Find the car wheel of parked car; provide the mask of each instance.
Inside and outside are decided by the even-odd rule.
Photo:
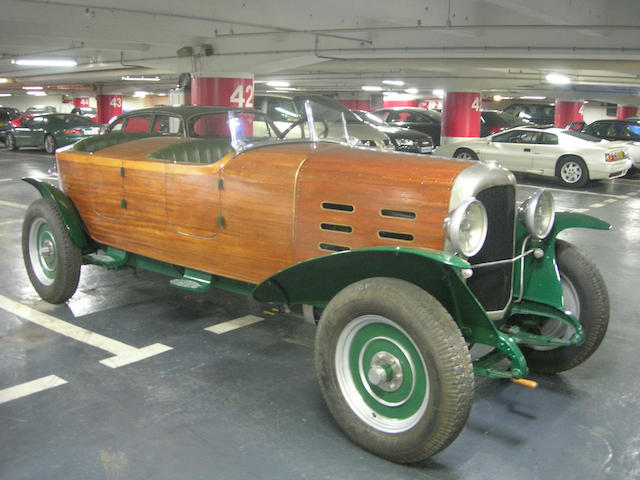
[[[464,160],[478,160],[478,156],[472,150],[463,148],[455,151],[454,156],[454,158],[456,158]]]
[[[531,370],[542,373],[558,373],[572,368],[583,362],[595,352],[605,335],[609,320],[609,301],[607,289],[602,276],[592,263],[574,246],[566,241],[556,240],[556,259],[560,275],[563,292],[563,307],[579,319],[584,331],[585,341],[581,346],[553,347],[529,346],[522,349]],[[539,327],[542,334],[560,338],[569,339],[573,332],[564,324],[555,320],[548,320]]]
[[[556,167],[556,176],[565,186],[576,187],[580,187],[587,183],[589,176],[587,166],[581,158],[574,156],[567,156],[559,160]]]
[[[18,150],[18,148],[15,141],[15,138],[12,133],[8,133],[6,139],[5,143],[8,150],[14,151]]]
[[[82,261],[81,250],[73,242],[68,232],[65,224],[53,200],[47,199],[39,199],[31,204],[28,209],[24,220],[22,234],[22,242],[23,256],[28,275],[35,289],[44,300],[54,304],[62,303],[69,299],[76,291],[79,280]]]
[[[49,134],[45,136],[44,143],[44,150],[49,154],[54,154],[56,149],[56,142],[53,136]]]
[[[433,296],[409,282],[390,278],[370,278],[355,283],[342,290],[329,302],[320,320],[316,337],[315,360],[320,385],[327,404],[338,424],[353,441],[376,454],[396,462],[414,462],[430,457],[443,449],[455,439],[465,424],[472,402],[474,383],[471,360],[465,341],[451,316]]]

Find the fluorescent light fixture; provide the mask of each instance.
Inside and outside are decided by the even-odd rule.
[[[9,79],[4,77],[0,77],[0,83],[8,83],[9,81]]]
[[[503,100],[503,97],[500,95],[494,95],[493,97],[493,101],[494,101],[498,102]]]
[[[22,88],[25,90],[41,90],[44,88],[41,86],[23,86]]]
[[[142,76],[138,77],[128,76],[121,76],[122,80],[129,81],[148,81],[155,82],[160,81],[160,78],[156,76],[157,77],[146,77]]]
[[[546,74],[546,81],[553,84],[561,85],[565,85],[571,83],[571,79],[567,76],[563,74],[554,72],[553,72]]]
[[[157,96],[164,96],[162,97],[169,95],[166,93],[156,93]]]
[[[0,93],[0,97],[10,97],[11,95],[11,93]]]
[[[290,87],[275,87],[275,90],[278,91],[294,91],[298,89],[291,87]]]
[[[148,95],[150,94],[150,92],[144,91],[135,91],[133,95],[135,97],[139,97],[143,98]]]
[[[274,80],[270,81],[267,81],[266,84],[271,87],[276,87],[285,88],[290,86],[290,84],[288,81],[278,80]]]
[[[36,90],[32,90],[26,92],[27,95],[38,96],[47,96],[47,93],[43,91]]]
[[[365,85],[360,88],[364,91],[378,92],[383,90],[383,88],[381,86]]]
[[[528,100],[543,100],[547,98],[544,96],[521,96],[518,98]]]
[[[433,95],[437,97],[442,98],[444,97],[445,91],[442,89],[434,89],[432,92]]]
[[[405,89],[405,92],[409,94],[416,94],[418,93],[418,89],[412,87],[410,88]]]
[[[76,61],[72,59],[14,59],[12,63],[23,66],[37,66],[60,67],[72,67],[77,65]]]
[[[402,86],[406,83],[404,81],[400,80],[383,80],[382,83],[388,85],[398,86]]]

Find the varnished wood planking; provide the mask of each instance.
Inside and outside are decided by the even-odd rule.
[[[302,169],[297,187],[297,202],[295,260],[300,261],[325,253],[317,245],[322,242],[350,248],[360,248],[389,245],[409,245],[442,249],[444,244],[443,221],[448,212],[449,197],[452,184],[458,173],[470,164],[459,162],[452,162],[429,158],[425,159],[406,156],[386,155],[375,152],[346,151],[315,155]],[[416,214],[415,220],[382,217],[381,209],[410,211]],[[349,234],[321,230],[319,225],[324,222],[353,226],[353,232]],[[350,213],[322,209],[322,202],[332,202],[352,205],[355,210]],[[413,235],[414,241],[409,241],[379,237],[379,231]]]
[[[443,248],[442,221],[447,212],[450,190],[454,177],[469,164],[442,160],[381,153],[320,144],[317,149],[303,143],[250,150],[234,158],[230,155],[213,165],[189,165],[150,161],[145,155],[172,142],[156,137],[111,147],[92,155],[68,152],[60,154],[61,177],[64,187],[83,217],[93,238],[101,242],[163,261],[253,283],[257,283],[297,261],[329,253],[318,250],[317,243],[324,242],[356,248],[381,245],[413,245]],[[121,196],[127,201],[125,211],[110,218],[95,211],[94,204],[97,198],[114,209]],[[353,214],[323,211],[320,205],[322,201],[353,203],[356,208]],[[416,220],[385,218],[380,215],[381,208],[416,212]],[[415,235],[414,242],[378,238],[379,230]],[[353,226],[350,234],[320,230],[321,221]],[[124,177],[119,176],[120,165],[124,168]],[[91,180],[98,173],[105,178]],[[218,216],[222,216],[222,225],[218,227]],[[219,178],[223,189],[218,189]]]

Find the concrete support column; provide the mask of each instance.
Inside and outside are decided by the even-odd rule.
[[[481,93],[477,92],[446,92],[443,101],[443,106],[440,144],[444,145],[464,140],[468,138],[476,138],[480,137],[480,121]]]
[[[567,101],[557,100],[555,106],[554,127],[563,128],[569,123],[573,121],[583,121],[584,101]]]
[[[230,106],[244,108],[252,108],[254,103],[254,91],[253,78],[248,77],[228,78],[191,77],[191,104],[198,105]]]
[[[638,116],[638,107],[636,106],[619,106],[621,105],[617,106],[616,119],[624,119],[630,117],[634,117]]]
[[[97,101],[97,123],[104,124],[108,123],[113,117],[122,114],[122,95],[103,95],[99,94],[96,99]]]

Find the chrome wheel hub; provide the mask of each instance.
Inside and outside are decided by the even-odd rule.
[[[367,376],[370,384],[374,385],[386,392],[393,392],[399,389],[403,381],[403,376],[402,367],[399,360],[391,354],[387,352],[382,351],[375,354],[371,361],[370,367]]]

